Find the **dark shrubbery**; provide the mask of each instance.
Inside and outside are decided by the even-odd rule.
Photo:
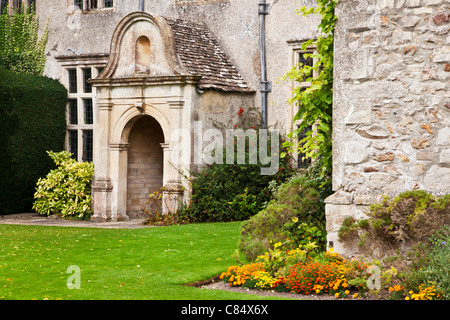
[[[55,166],[47,154],[46,150],[63,150],[66,126],[65,117],[65,108],[67,101],[67,92],[64,86],[55,80],[40,76],[23,75],[10,72],[0,69],[0,126],[1,130],[0,141],[0,214],[16,213],[30,211],[33,203],[33,197],[37,180],[48,173]]]
[[[293,174],[294,170],[290,166],[288,157],[280,159],[280,167],[275,175],[261,175],[261,164],[255,164],[242,165],[236,164],[215,164],[206,166],[201,172],[193,174],[192,183],[192,188],[193,192],[190,205],[179,211],[178,214],[188,220],[196,222],[242,221],[249,218],[257,213],[265,206],[272,196],[270,185],[271,181],[280,184]]]

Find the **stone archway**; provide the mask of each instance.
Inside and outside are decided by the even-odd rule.
[[[149,195],[156,191],[160,192],[163,185],[163,150],[161,144],[164,143],[164,135],[161,127],[157,121],[151,116],[146,115],[139,118],[133,125],[130,131],[128,141],[127,194],[126,212],[130,219],[143,217],[143,209],[147,207],[146,203],[149,199]]]

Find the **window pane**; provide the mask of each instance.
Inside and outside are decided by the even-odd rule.
[[[28,3],[27,10],[29,12],[36,12],[36,1],[34,0],[28,0],[27,5]]]
[[[299,152],[298,155],[298,168],[304,168],[308,167],[309,164],[311,164],[311,158],[304,158],[305,156],[305,154],[301,152]],[[307,136],[307,132],[311,131],[313,127],[309,126],[308,126],[301,131],[298,136],[298,140],[299,142],[305,138]]]
[[[97,0],[89,0],[89,7],[90,9],[94,9],[98,8],[97,4]]]
[[[86,68],[88,69],[83,69],[83,84],[84,92],[87,93],[91,93],[92,91],[92,85],[87,81],[92,78],[92,75],[91,68]]]
[[[68,70],[69,80],[69,93],[77,93],[77,76],[76,69],[70,69]]]
[[[83,161],[86,162],[92,162],[93,158],[93,131],[91,130],[83,130]]]
[[[13,0],[12,3],[12,8],[17,11],[20,11],[22,8],[22,0]]]
[[[83,10],[83,0],[74,0],[74,6],[78,6],[80,10]]]
[[[83,100],[84,104],[84,123],[87,124],[93,124],[93,110],[92,99],[85,99]]]
[[[98,74],[99,75],[103,72],[104,68],[105,67],[99,67],[97,68]]]
[[[312,68],[313,66],[313,58],[308,56],[309,55],[313,53],[311,52],[300,52],[298,56],[298,63],[302,66],[308,66]],[[312,74],[305,74],[303,79],[301,80],[303,81],[311,75]]]
[[[69,137],[68,145],[69,149],[68,151],[71,153],[72,153],[72,159],[73,157],[76,161],[78,158],[78,131],[68,131]]]
[[[69,101],[69,124],[78,124],[78,110],[77,101],[76,99],[72,99],[70,100]]]
[[[113,7],[113,0],[104,0],[104,7],[109,8]]]
[[[8,6],[8,0],[0,0],[0,14],[3,14],[5,9],[8,10],[6,9]]]

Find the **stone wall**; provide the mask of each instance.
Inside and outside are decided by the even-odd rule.
[[[367,205],[381,198],[383,194],[393,196],[404,190],[420,189],[439,194],[450,193],[450,97],[449,93],[450,63],[450,1],[443,0],[341,0],[336,9],[338,19],[335,34],[335,58],[333,126],[333,189],[337,192],[327,199],[327,221],[328,239],[338,248],[337,231],[346,216],[362,218]],[[349,248],[340,250],[349,252]]]
[[[127,214],[130,218],[143,217],[143,208],[148,208],[149,195],[156,191],[161,192],[163,185],[163,152],[160,143],[164,143],[164,137],[160,127],[157,121],[149,116],[146,116],[137,121],[134,125],[130,133],[128,152],[128,168],[127,191]]]

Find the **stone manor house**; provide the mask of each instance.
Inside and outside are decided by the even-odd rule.
[[[175,165],[170,160],[178,145],[183,145],[184,156],[192,160],[198,151],[192,145],[194,124],[200,122],[205,130],[215,121],[227,122],[236,117],[239,109],[260,108],[267,103],[267,124],[289,133],[298,123],[292,122],[297,106],[288,104],[292,86],[311,84],[280,81],[280,77],[298,63],[309,63],[301,49],[302,42],[318,36],[319,15],[305,17],[296,14],[296,8],[314,6],[315,0],[47,0],[29,1],[1,0],[2,7],[27,6],[34,2],[42,25],[49,17],[49,35],[45,75],[58,79],[67,87],[69,94],[67,110],[67,148],[81,161],[95,161],[93,220],[118,220],[136,217],[150,193],[164,186],[166,199],[186,199],[185,182],[180,171],[191,168],[193,162]],[[340,0],[336,12],[333,112],[333,195],[327,199],[326,210],[328,239],[338,251],[344,251],[337,241],[337,231],[345,216],[363,217],[365,208],[384,194],[393,195],[405,190],[422,189],[438,194],[450,193],[450,21],[450,0]],[[300,157],[299,166],[304,165]]]

